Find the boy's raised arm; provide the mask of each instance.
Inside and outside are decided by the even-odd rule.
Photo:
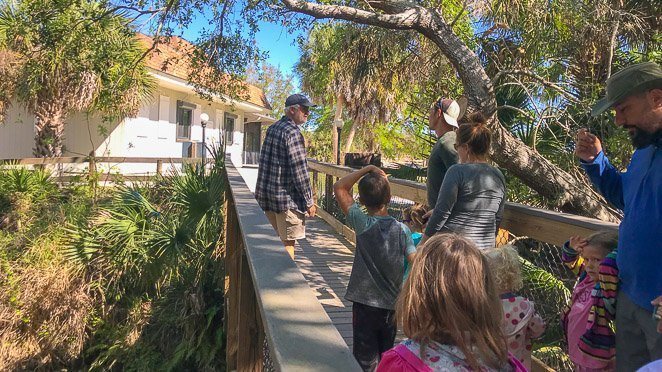
[[[353,185],[357,183],[365,174],[372,172],[380,174],[384,177],[387,175],[379,168],[373,165],[369,165],[359,170],[353,172],[339,179],[334,185],[334,192],[336,200],[344,214],[348,214],[349,208],[354,202],[352,191]]]

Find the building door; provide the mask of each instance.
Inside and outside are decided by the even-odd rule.
[[[244,128],[245,134],[243,162],[245,164],[257,165],[259,160],[259,156],[261,144],[261,123],[257,122],[258,123],[253,122],[251,123],[245,123]]]

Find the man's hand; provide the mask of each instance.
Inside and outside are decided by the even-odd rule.
[[[602,150],[601,143],[597,136],[593,135],[586,129],[579,129],[576,142],[575,155],[581,159],[586,162],[593,162],[596,157]]]
[[[580,254],[582,254],[583,250],[583,248],[587,245],[587,241],[583,237],[577,236],[572,236],[569,241],[569,246],[574,250]]]
[[[317,207],[314,203],[312,206],[308,208],[307,212],[307,216],[313,218],[316,214]]]
[[[657,332],[662,334],[662,296],[658,296],[655,300],[651,301],[651,304],[657,307],[654,309],[658,310],[653,315],[658,321],[657,328]]]

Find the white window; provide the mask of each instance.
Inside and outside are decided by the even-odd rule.
[[[185,139],[190,140],[191,136],[191,128],[193,116],[193,112],[195,108],[194,104],[177,100],[177,134],[176,138],[184,140]]]
[[[233,145],[234,141],[235,121],[236,123],[237,116],[231,114],[225,113],[224,118],[224,127],[226,146],[229,145]]]

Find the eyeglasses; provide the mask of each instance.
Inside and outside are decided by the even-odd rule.
[[[446,99],[442,97],[437,100],[434,105],[435,108],[443,112],[446,112],[448,109],[450,105],[448,102],[445,106],[444,104],[444,100],[446,100]]]
[[[299,106],[300,111],[306,116],[309,116],[310,112],[309,107],[305,106]]]

